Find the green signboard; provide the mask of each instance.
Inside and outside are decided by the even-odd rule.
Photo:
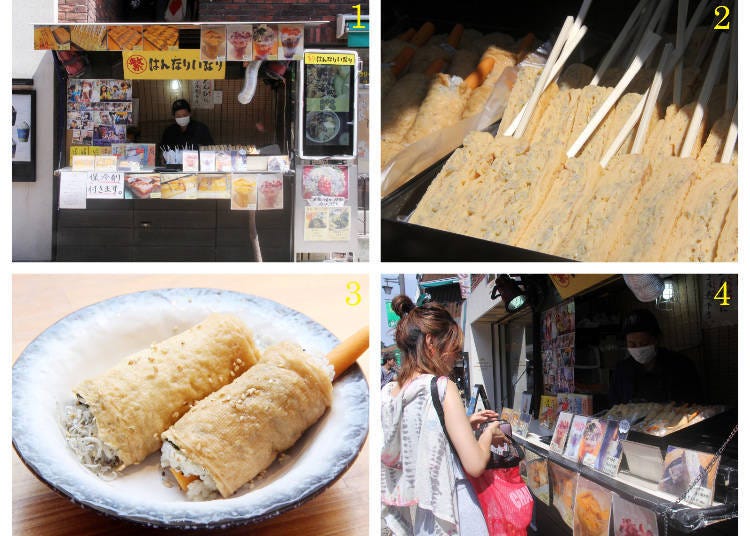
[[[394,311],[392,308],[392,301],[386,301],[388,328],[392,328],[396,326],[400,318]]]

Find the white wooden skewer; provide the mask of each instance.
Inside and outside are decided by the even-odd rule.
[[[730,163],[733,156],[734,150],[737,140],[738,127],[737,124],[737,106],[735,105],[734,111],[728,132],[720,162],[723,163]]]
[[[647,99],[648,90],[642,97],[624,124],[622,128],[615,138],[613,142],[605,152],[600,161],[601,168],[606,168],[610,160],[617,152],[622,145],[632,129],[638,121],[641,116]]]
[[[670,0],[654,32],[662,36],[664,34],[664,30],[667,22],[669,18],[668,15],[671,8],[672,0]]]
[[[687,16],[688,0],[679,0],[678,9],[675,48],[678,50],[682,48],[685,38],[685,28],[687,21]],[[681,58],[676,66],[673,82],[673,103],[681,107],[682,80],[683,76],[683,61]]]
[[[554,66],[546,83],[545,88],[557,78],[568,59],[587,32],[587,26],[580,27],[575,35],[571,34],[566,44],[566,46]],[[567,47],[569,43],[571,46]]]
[[[602,60],[596,72],[589,85],[596,86],[598,85],[604,73],[609,67],[616,56],[624,45],[635,23],[641,15],[648,0],[640,0],[623,27],[610,48]]]
[[[727,90],[725,106],[725,112],[727,112],[735,107],[737,102],[737,86],[738,64],[737,50],[738,42],[736,17],[733,16],[731,32],[731,43],[729,65],[729,71],[727,81]]]
[[[573,22],[573,16],[567,16],[551,52],[529,100],[510,126],[504,133],[505,136],[513,136],[519,139],[522,134],[529,121],[535,107],[545,87],[545,84],[554,65],[563,48],[563,46],[568,37],[569,32]],[[515,129],[513,125],[517,125]]]
[[[640,70],[651,54],[661,38],[656,34],[649,32],[644,36],[643,43],[630,65],[621,79],[599,108],[590,121],[573,144],[568,150],[566,154],[570,159],[575,156],[593,133],[609,111],[625,90],[635,76]]]
[[[662,18],[662,17],[666,16],[666,9],[671,1],[672,0],[659,0],[658,4],[651,15],[643,31],[639,28],[636,38],[634,39],[630,49],[624,59],[627,63],[640,49],[645,37],[651,33],[654,33],[654,29]]]
[[[651,85],[640,122],[633,145],[631,153],[636,154],[640,154],[645,143],[650,123],[662,85],[664,78],[664,72],[673,48],[670,42],[664,48],[658,65],[657,70]]]
[[[698,101],[686,134],[682,147],[680,155],[683,158],[690,157],[698,135],[704,112],[712,91],[724,66],[724,58],[729,34],[723,33],[720,37],[714,52],[705,80],[698,98]]]
[[[587,26],[582,26],[578,31],[577,36],[569,36],[568,42],[574,45],[569,48],[565,54],[565,48],[555,63],[548,76],[542,88],[542,93],[548,87],[550,83],[556,79],[564,65],[567,61],[577,45],[587,32]],[[529,104],[527,101],[514,119],[504,133],[505,136],[512,136],[517,130]]]
[[[583,25],[583,21],[588,12],[592,2],[592,0],[583,0],[582,4],[576,17],[569,33],[569,37],[564,46],[561,56],[569,56],[572,51],[578,44],[574,44],[572,39],[576,36]],[[545,82],[549,84],[549,81]]]

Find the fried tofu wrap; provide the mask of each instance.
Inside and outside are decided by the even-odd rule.
[[[64,408],[63,426],[68,444],[86,466],[104,478],[117,476],[115,472],[142,461],[161,446],[160,435],[183,415],[194,403],[235,379],[256,363],[260,357],[251,332],[241,319],[229,314],[211,314],[205,320],[185,331],[124,358],[102,375],[85,380],[73,389],[78,404]]]
[[[168,469],[191,501],[230,496],[272,464],[279,454],[293,446],[307,429],[321,418],[331,404],[333,395],[332,369],[325,358],[317,358],[305,353],[298,344],[283,342],[267,349],[258,363],[230,384],[217,391],[198,403],[162,435],[163,440],[161,464],[163,468]]]

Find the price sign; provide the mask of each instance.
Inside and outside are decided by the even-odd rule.
[[[120,199],[124,197],[124,174],[120,172],[96,172],[88,174],[86,193],[86,198],[116,199]]]
[[[613,456],[607,456],[604,464],[602,468],[603,473],[613,477],[617,475],[620,463],[620,458]]]
[[[703,508],[710,507],[712,500],[712,491],[706,487],[698,486],[689,492],[684,500],[696,506]]]

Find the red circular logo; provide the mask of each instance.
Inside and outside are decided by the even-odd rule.
[[[131,55],[127,61],[127,67],[129,71],[135,74],[140,74],[146,71],[146,58],[141,55]]]

